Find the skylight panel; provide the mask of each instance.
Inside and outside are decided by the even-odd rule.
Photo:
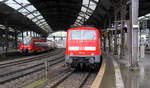
[[[39,11],[37,11],[33,13],[36,17],[37,16],[40,15]],[[42,16],[41,15],[41,17],[42,17]]]
[[[38,25],[42,22],[38,21],[38,20],[37,18],[36,24]]]
[[[46,22],[42,22],[44,23],[39,24],[39,26],[46,25]]]
[[[82,6],[81,11],[86,12],[86,8],[84,6],[83,8]]]
[[[100,0],[83,0],[82,7],[81,8],[81,12],[80,10],[79,15],[76,20],[75,23],[76,25],[76,22],[83,24],[88,18],[89,20],[90,15],[91,16],[97,5],[96,3]],[[83,22],[78,22],[81,21]]]
[[[38,21],[43,22],[46,20],[42,19]]]
[[[78,19],[82,19],[82,17],[80,16],[78,16]]]
[[[31,5],[25,8],[27,9],[31,12],[35,11],[37,9]]]
[[[33,14],[29,14],[27,17],[31,19],[34,17]]]
[[[44,17],[40,16],[38,17],[36,18],[38,19],[42,19]]]
[[[30,2],[27,0],[13,0],[16,1],[19,3],[25,4],[29,4]]]
[[[39,19],[34,19],[31,21],[35,22]]]
[[[40,27],[39,25],[40,23],[45,21],[47,25],[48,26],[49,26],[43,17],[40,13],[41,12],[37,11],[37,9],[27,0],[0,0],[0,2],[4,3],[10,7],[16,10],[26,16],[31,20],[34,22]],[[47,31],[51,31],[50,27],[46,28],[49,30]],[[38,21],[38,25],[37,23]],[[44,30],[46,30],[45,28]]]
[[[89,9],[90,7],[93,11],[96,7],[96,4],[92,2],[90,2]]]
[[[16,3],[12,0],[8,0],[8,1],[4,3],[11,7],[15,9],[17,9],[21,7],[20,5]]]

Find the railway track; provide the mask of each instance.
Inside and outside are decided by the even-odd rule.
[[[87,81],[89,81],[92,77],[94,79],[96,76],[97,75],[93,76],[90,75],[94,73],[88,72],[80,72],[68,71],[64,73],[63,72],[60,74],[55,78],[52,79],[54,80],[51,80],[45,88],[85,88],[85,84],[89,83]],[[91,85],[90,84],[89,84],[89,88],[90,88]],[[91,84],[92,84],[93,81],[91,81]]]
[[[8,68],[13,66],[16,65],[16,66],[19,65],[26,63],[28,63],[32,64],[28,66],[24,66],[24,68],[21,68],[10,71],[8,70],[4,72],[0,73],[0,84],[3,84],[10,81],[24,76],[35,72],[43,70],[44,69],[45,71],[47,67],[48,69],[48,67],[64,61],[64,55],[63,51],[61,51],[62,53],[59,52],[55,55],[50,54],[46,55],[38,56],[26,59],[14,61],[6,63],[0,64],[0,68]]]
[[[62,49],[58,50],[56,50],[52,52],[40,55],[35,56],[27,57],[23,59],[23,58],[12,60],[1,62],[0,63],[0,69],[3,68],[12,66],[24,63],[27,63],[32,61],[39,60],[43,58],[45,58],[51,56],[56,55],[62,52],[64,50]]]
[[[47,51],[36,53],[37,54],[25,55],[21,54],[19,51],[7,53],[4,53],[5,56],[3,57],[0,56],[0,62],[12,60],[14,60],[18,58],[22,58],[34,56],[40,54],[42,54],[53,51],[57,51],[59,49],[52,49]]]

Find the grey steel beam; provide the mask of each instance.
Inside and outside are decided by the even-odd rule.
[[[48,25],[49,24],[43,23],[45,24],[40,25],[40,27]]]
[[[130,49],[129,47],[130,51],[129,50],[130,58],[130,65],[131,69],[137,68],[138,66],[139,52],[139,47],[138,49],[139,45],[138,34],[139,29],[138,22],[138,18],[139,12],[138,14],[139,10],[139,0],[131,0],[130,9],[130,27],[131,29],[129,34],[130,34],[131,37],[130,40],[131,38],[130,43]]]
[[[15,42],[14,40],[15,44],[15,48],[17,48],[17,34],[18,36],[17,31],[18,30],[14,29],[15,31]]]
[[[32,18],[31,19],[31,20],[36,19],[40,16],[42,15],[38,15]]]
[[[82,25],[84,23],[79,22],[75,22]]]
[[[5,45],[6,49],[5,50],[7,53],[9,45],[8,44],[8,38],[9,34],[8,33],[9,29],[7,19],[5,21]]]
[[[125,29],[124,31],[125,26],[126,14],[126,4],[122,4],[121,7],[121,15],[120,13],[121,17],[121,42],[120,55],[120,60],[122,57],[123,56],[125,55],[125,49],[124,45],[125,41]]]
[[[29,13],[25,15],[27,16],[31,14],[32,14],[34,15],[32,16],[36,16],[32,13],[34,13],[38,11],[38,10],[29,11],[28,9],[28,11]]]
[[[117,7],[114,7],[114,13],[115,19],[114,26],[115,30],[114,41],[114,55],[118,55],[118,51],[117,38],[118,25],[118,21],[117,23],[118,17],[117,19],[118,14],[117,9],[116,11]]]
[[[94,0],[89,0],[96,4],[98,4],[98,2]]]
[[[81,14],[85,14],[89,16],[93,15],[92,14],[92,13],[80,11]]]
[[[36,24],[39,20],[40,21],[44,19],[43,18],[39,19],[36,21],[35,22]]]
[[[95,10],[93,10],[87,6],[83,5],[82,6],[93,12]]]
[[[31,5],[32,4],[27,4],[17,9],[17,11],[18,11]]]

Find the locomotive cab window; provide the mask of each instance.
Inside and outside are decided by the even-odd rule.
[[[93,30],[72,30],[70,33],[70,37],[71,39],[69,40],[95,40],[96,36],[96,33],[95,32],[97,31]]]

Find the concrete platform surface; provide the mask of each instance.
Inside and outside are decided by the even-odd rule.
[[[116,86],[115,83],[116,85],[115,80],[115,73],[113,64],[112,59],[110,56],[105,55],[104,57],[106,65],[105,72],[101,83],[100,88],[116,88]]]
[[[133,70],[129,69],[128,57],[126,54],[126,57],[119,59],[118,59],[111,54],[105,57],[106,65],[106,69],[101,83],[100,88],[150,88],[150,54],[146,54],[144,59],[140,59],[139,66],[140,67],[136,70]],[[116,70],[118,68],[120,71],[121,76],[119,79],[118,73],[116,76]],[[116,80],[122,80],[123,86],[120,86],[120,84],[116,84],[119,82]],[[116,67],[114,65],[114,59],[117,62],[118,66],[116,69]]]
[[[126,66],[128,65],[122,64],[120,64],[121,74],[122,72],[123,79],[125,86],[125,88],[150,88],[150,54],[146,54],[144,59],[141,59],[139,63],[139,69],[135,71],[128,70],[130,69]]]

